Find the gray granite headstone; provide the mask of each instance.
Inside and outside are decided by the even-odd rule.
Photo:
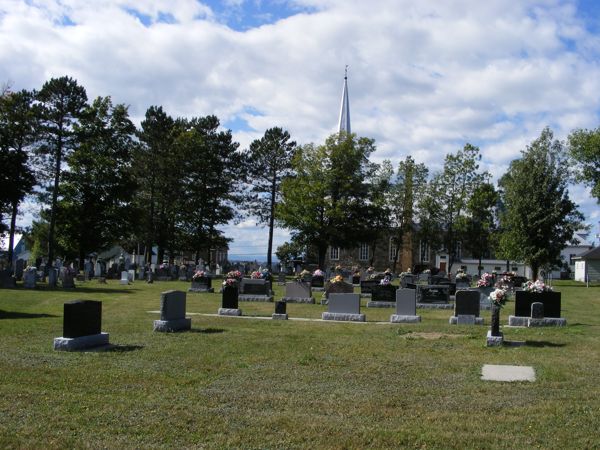
[[[58,270],[54,268],[50,268],[48,271],[48,286],[52,288],[56,288],[58,279]]]
[[[129,276],[128,271],[122,271],[121,274],[120,284],[123,285],[128,285],[129,283]]]
[[[531,318],[536,319],[540,319],[544,318],[544,304],[540,302],[533,302],[531,305]]]
[[[32,267],[30,268],[24,272],[23,278],[24,286],[25,288],[32,289],[36,288],[36,267]]]
[[[62,288],[73,288],[75,287],[74,278],[73,274],[67,269],[65,269],[62,274],[61,283],[62,281]]]
[[[295,282],[287,282],[285,286],[286,287],[285,292],[285,298],[309,298],[312,296],[310,283],[300,282],[293,281]]]
[[[173,290],[164,292],[161,295],[161,313],[160,320],[154,321],[154,331],[168,332],[173,331],[181,331],[191,329],[191,319],[185,317],[186,309],[186,292]]]
[[[398,289],[396,292],[396,315],[416,315],[416,290],[412,289]]]
[[[351,314],[360,314],[360,295],[351,293],[330,293],[329,295],[328,312],[332,313]]]
[[[472,315],[479,318],[480,312],[480,293],[476,291],[466,290],[460,290],[456,292],[455,310],[454,313],[455,316],[468,315]]]

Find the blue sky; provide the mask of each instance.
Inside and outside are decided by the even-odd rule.
[[[600,124],[600,2],[567,0],[455,0],[444,2],[433,0],[297,0],[293,1],[99,0],[1,0],[0,5],[0,82],[10,82],[14,88],[39,88],[49,77],[71,75],[87,88],[89,98],[110,94],[115,102],[128,104],[133,119],[139,123],[149,105],[162,105],[171,116],[217,115],[244,148],[271,126],[284,126],[298,143],[322,142],[337,125],[344,67],[348,63],[352,129],[358,134],[376,139],[378,149],[373,156],[374,161],[391,160],[394,166],[409,154],[434,170],[439,169],[446,153],[456,151],[468,142],[481,147],[483,168],[498,178],[545,126],[550,126],[558,139],[565,139],[573,128],[597,128]],[[267,232],[249,221],[227,227],[227,233],[235,239],[230,253],[251,254],[266,248]],[[585,187],[573,186],[571,194],[597,232],[600,210]],[[288,238],[287,230],[276,230],[276,246]],[[27,211],[20,222],[30,221],[33,211]]]

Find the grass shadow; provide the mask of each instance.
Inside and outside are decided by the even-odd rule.
[[[94,293],[112,293],[131,294],[135,293],[136,289],[120,289],[98,288],[90,288],[77,286],[73,289],[64,289],[60,288],[52,289],[48,289],[46,290],[69,292]]]
[[[59,316],[49,314],[41,313],[32,313],[16,312],[0,310],[0,319],[29,319],[38,318],[55,317]]]
[[[202,329],[198,328],[194,328],[188,331],[195,333],[208,334],[216,334],[223,333],[227,330],[219,328],[208,328]]]
[[[125,345],[113,344],[109,344],[103,351],[107,352],[120,353],[124,353],[143,349],[145,347],[141,345]]]
[[[526,340],[524,345],[531,347],[563,347],[567,345],[563,343],[555,343],[547,341],[534,341]]]

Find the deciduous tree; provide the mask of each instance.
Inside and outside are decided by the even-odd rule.
[[[507,172],[500,180],[501,194],[505,209],[500,218],[502,233],[500,240],[500,252],[505,258],[524,261],[531,267],[534,279],[537,279],[539,270],[543,265],[559,263],[560,252],[572,237],[574,232],[582,225],[583,215],[578,211],[577,206],[569,197],[567,186],[569,178],[569,172],[564,146],[560,141],[554,140],[552,131],[547,128],[542,131],[541,135],[524,150],[520,159],[512,161]]]

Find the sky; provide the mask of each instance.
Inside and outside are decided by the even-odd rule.
[[[70,75],[86,88],[89,98],[111,95],[114,103],[125,103],[137,125],[150,105],[161,105],[172,117],[189,117],[216,114],[244,149],[273,125],[287,129],[298,144],[322,143],[337,127],[345,65],[349,65],[348,80],[353,133],[376,139],[375,163],[389,158],[395,166],[408,155],[428,165],[432,171],[440,170],[445,155],[469,143],[481,147],[482,167],[497,179],[547,125],[563,141],[574,128],[594,129],[600,126],[600,2],[589,0],[457,0],[441,2],[437,0],[272,0],[209,0],[0,0],[0,83],[9,83],[13,89],[39,89],[49,78]],[[249,220],[225,227],[226,234],[234,239],[229,253],[250,259],[265,257],[268,230]],[[600,209],[586,187],[571,186],[570,195],[578,203],[594,233],[599,233]],[[287,230],[277,229],[275,247],[289,238]],[[31,221],[31,208],[19,219],[23,225]]]

